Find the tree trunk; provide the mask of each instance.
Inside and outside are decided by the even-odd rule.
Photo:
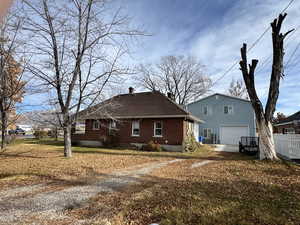
[[[281,33],[281,27],[284,20],[287,14],[285,13],[280,15],[271,23],[272,31],[273,55],[272,69],[267,102],[266,106],[264,110],[261,102],[258,97],[255,86],[254,76],[256,67],[258,63],[258,59],[253,59],[251,64],[248,64],[247,59],[247,45],[243,43],[243,47],[241,49],[241,57],[240,66],[246,86],[248,94],[255,112],[257,122],[257,126],[259,131],[260,137],[260,158],[263,159],[277,160],[278,158],[276,154],[273,135],[273,130],[271,122],[272,120],[279,94],[279,90],[280,80],[283,75],[283,71],[284,41],[285,37],[294,30],[291,30],[285,33]]]
[[[71,126],[72,125],[68,124],[64,126],[64,156],[69,158],[72,157],[71,140]]]
[[[276,154],[274,141],[273,134],[273,128],[271,122],[266,123],[265,121],[260,121],[262,122],[257,122],[257,127],[259,132],[260,142],[259,140],[260,151],[259,155],[260,159],[267,159],[274,160],[278,160],[278,158]]]
[[[59,128],[55,127],[55,141],[58,141],[58,129]]]
[[[7,140],[6,140],[7,124],[7,114],[4,110],[1,114],[1,133],[2,131],[1,138],[1,150],[4,150],[5,149]]]

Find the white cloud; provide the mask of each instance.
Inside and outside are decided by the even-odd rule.
[[[270,0],[268,1],[260,1],[256,4],[252,1],[241,1],[225,14],[222,23],[217,27],[208,28],[199,34],[198,38],[195,38],[194,46],[190,50],[193,54],[197,55],[201,61],[205,64],[210,72],[213,73],[213,77],[220,77],[232,64],[240,59],[240,54],[239,50],[243,42],[248,43],[248,49],[270,24],[270,23],[287,4],[288,0],[275,3]],[[271,32],[269,30],[257,45],[251,51],[248,55],[249,60],[253,58],[259,59],[258,71],[262,71],[256,75],[256,85],[259,95],[264,102],[267,99],[271,67],[270,63],[265,63],[265,67],[260,67],[266,59],[271,58],[272,54],[272,49]],[[297,104],[295,104],[300,97],[299,92],[289,93],[289,89],[286,84],[281,87],[281,94],[279,100],[279,109],[284,112],[289,113],[294,110],[297,110]],[[300,2],[295,2],[288,11],[288,15],[283,25],[283,31],[286,31],[294,27],[300,26],[294,21],[299,21],[300,13]],[[226,90],[232,78],[243,78],[237,64],[215,87],[218,92]],[[288,45],[286,51],[286,60],[300,40],[299,34],[294,34],[287,41]],[[298,79],[294,73],[290,71],[285,78],[287,83],[295,83]],[[297,85],[299,89],[299,81]]]
[[[192,54],[198,57],[205,66],[207,72],[214,80],[224,73],[232,64],[240,59],[240,48],[245,41],[249,46],[270,26],[270,22],[284,9],[290,0],[271,0],[227,1],[221,0],[207,1],[191,0],[187,1],[159,0],[120,0],[115,3],[121,3],[125,6],[124,11],[131,16],[133,23],[154,35],[142,38],[132,51],[132,57],[127,59],[129,64],[138,64],[144,62],[156,62],[161,56],[171,54]],[[285,79],[282,83],[277,110],[289,114],[300,109],[299,100],[300,98],[298,76],[300,69],[296,67],[300,52],[300,48],[286,71]],[[271,33],[269,30],[247,57],[259,59],[256,81],[256,86],[260,97],[265,101],[267,97],[271,67],[269,59],[272,55]],[[283,25],[283,31],[296,27],[299,29],[287,39],[285,60],[287,60],[292,52],[300,41],[300,1],[294,1],[288,10],[288,15]],[[238,64],[216,85],[215,90],[221,92],[227,89],[232,78],[242,78]],[[126,90],[131,83],[130,79],[124,84]]]

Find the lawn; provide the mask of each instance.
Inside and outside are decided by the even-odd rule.
[[[15,144],[11,145],[4,153],[0,154],[1,167],[0,168],[0,190],[13,186],[47,182],[69,185],[84,183],[92,182],[94,174],[106,174],[111,172],[117,170],[141,164],[153,162],[165,161],[179,157],[186,158],[196,158],[207,154],[207,148],[204,148],[203,151],[196,153],[180,153],[158,152],[142,152],[134,150],[122,149],[114,149],[79,147],[73,147],[73,158],[63,158],[63,145],[62,141],[44,140],[40,141],[32,139],[33,140],[17,140]]]
[[[300,218],[300,166],[284,162],[273,162],[259,161],[252,158],[237,154],[213,152],[206,148],[196,153],[141,152],[133,150],[118,150],[74,147],[74,158],[66,159],[62,157],[62,147],[60,142],[46,141],[41,142],[29,140],[10,147],[9,151],[0,157],[1,162],[0,173],[0,188],[5,189],[12,186],[29,183],[54,182],[66,185],[81,185],[93,178],[93,173],[106,173],[140,164],[151,162],[157,162],[179,158],[184,160],[153,171],[149,174],[140,178],[139,182],[111,193],[101,193],[89,200],[88,204],[75,208],[70,209],[65,212],[68,216],[89,222],[86,224],[106,224],[102,221],[110,221],[110,224],[119,225],[123,224],[138,225],[157,223],[161,225],[220,224],[299,224]],[[191,164],[204,160],[212,160],[211,164],[191,169]]]
[[[233,224],[299,224],[300,218],[300,166],[286,163],[260,161],[247,158],[230,156],[198,168],[190,169],[191,165],[195,160],[187,160],[181,163],[171,165],[144,177],[142,184],[132,186],[119,192],[105,195],[99,195],[90,202],[89,206],[71,211],[70,214],[76,215],[81,219],[87,219],[94,218],[94,221],[100,221],[104,218],[110,218],[111,223],[117,225],[126,224],[135,225],[157,223],[162,225]]]

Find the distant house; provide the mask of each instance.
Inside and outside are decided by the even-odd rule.
[[[78,126],[73,126],[72,135],[72,142],[75,144],[95,146],[101,146],[107,142],[116,141],[122,146],[134,145],[139,147],[151,141],[161,144],[166,150],[175,151],[181,151],[183,142],[188,132],[195,133],[195,136],[198,137],[198,123],[201,121],[169,98],[158,91],[150,92],[135,93],[131,87],[128,94],[124,94],[118,95],[104,102],[79,112],[79,119],[85,123],[85,130],[81,121]]]
[[[300,110],[292,115],[283,119],[279,122],[275,124],[274,125],[274,133],[291,134],[300,134]]]
[[[200,135],[205,138],[205,143],[228,144],[238,145],[241,136],[256,136],[255,114],[250,101],[245,99],[229,96],[222,94],[216,93],[192,103],[187,106],[189,111],[194,115],[200,118],[206,122],[199,124],[199,129]]]

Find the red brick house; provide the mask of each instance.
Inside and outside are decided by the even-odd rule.
[[[84,110],[79,113],[80,120],[85,121],[85,129],[82,128],[84,125],[81,123],[81,129],[73,128],[72,137],[73,144],[101,146],[107,142],[116,141],[119,145],[124,146],[133,145],[139,147],[147,143],[151,140],[162,145],[166,150],[177,151],[181,151],[183,142],[188,132],[192,132],[197,137],[198,124],[201,120],[192,115],[183,108],[177,104],[168,97],[157,91],[149,92],[134,93],[131,87],[129,93],[118,95],[104,102]]]
[[[298,112],[286,118],[275,124],[274,125],[274,133],[278,133],[287,134],[291,133],[292,134],[300,134],[300,111],[298,111]]]

